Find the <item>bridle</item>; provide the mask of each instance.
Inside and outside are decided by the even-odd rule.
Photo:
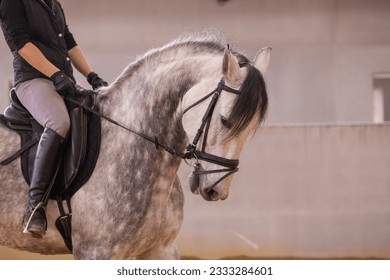
[[[191,144],[188,145],[182,159],[195,159],[196,163],[192,165],[194,168],[193,174],[198,176],[200,175],[216,173],[222,173],[226,172],[226,174],[219,179],[212,185],[208,186],[209,190],[213,188],[223,180],[239,170],[238,168],[239,160],[237,159],[228,159],[205,152],[208,134],[212,117],[216,104],[222,91],[226,91],[235,94],[239,95],[241,92],[227,86],[222,78],[217,87],[217,88],[196,102],[191,105],[183,111],[183,115],[193,108],[211,97],[211,100],[203,117],[201,125]],[[201,168],[199,161],[204,161],[218,165],[225,168],[211,170],[205,170]],[[202,148],[198,151],[197,147],[199,140],[203,134]]]
[[[211,97],[212,97],[207,109],[202,119],[201,125],[191,144],[188,145],[184,153],[177,151],[170,147],[160,142],[157,137],[151,137],[145,134],[133,130],[87,106],[82,102],[68,97],[64,97],[65,99],[111,123],[139,136],[150,142],[155,144],[156,149],[162,148],[169,153],[186,161],[191,159],[195,159],[196,163],[192,165],[194,168],[193,174],[198,176],[203,174],[222,173],[226,172],[226,174],[216,181],[213,185],[209,186],[209,190],[213,188],[225,178],[238,171],[239,159],[228,159],[205,152],[210,124],[214,110],[216,104],[222,91],[226,91],[234,94],[239,95],[241,92],[225,85],[223,78],[218,84],[217,88],[202,98],[191,105],[183,111],[183,115],[193,108]],[[201,168],[199,161],[204,161],[221,166],[223,168],[212,170],[205,170]],[[96,92],[86,90],[82,90],[80,93],[88,96],[92,95]],[[203,134],[202,150],[197,150],[198,141]]]

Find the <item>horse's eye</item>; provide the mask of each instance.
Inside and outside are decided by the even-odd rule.
[[[220,117],[222,125],[229,129],[233,128],[232,127],[232,123],[226,118],[227,117],[221,116],[221,119]]]

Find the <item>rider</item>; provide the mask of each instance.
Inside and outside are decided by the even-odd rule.
[[[23,220],[24,232],[29,232],[35,236],[39,236],[45,233],[47,226],[45,209],[41,202],[45,191],[54,179],[58,166],[57,162],[63,141],[67,136],[70,128],[70,119],[62,96],[73,96],[76,92],[71,62],[81,74],[85,76],[94,89],[108,85],[92,69],[68,28],[63,10],[58,0],[0,0],[0,21],[6,41],[13,55],[14,80],[16,93],[20,101],[38,123],[45,127],[39,141],[29,191],[29,202]]]

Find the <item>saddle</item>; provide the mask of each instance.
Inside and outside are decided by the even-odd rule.
[[[48,198],[56,200],[59,208],[60,216],[56,222],[56,227],[61,234],[68,248],[72,251],[71,230],[71,214],[70,199],[88,180],[92,174],[100,151],[101,132],[100,117],[90,112],[91,109],[98,112],[98,108],[94,103],[94,91],[78,88],[78,94],[70,100],[65,101],[68,109],[71,123],[71,128],[69,136],[65,139],[64,148],[61,159],[60,167]],[[8,158],[0,162],[2,166],[8,164],[20,156],[21,158],[21,168],[23,176],[27,184],[30,184],[35,156],[39,140],[44,128],[35,121],[27,110],[20,102],[17,97],[15,90],[13,89],[9,92],[11,103],[5,110],[3,115],[0,115],[0,122],[7,127],[17,132],[21,138],[21,148]],[[65,211],[64,202],[65,200],[68,211]],[[87,111],[84,107],[89,108]]]

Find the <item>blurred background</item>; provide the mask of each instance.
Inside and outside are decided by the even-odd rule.
[[[186,180],[187,170],[181,168],[180,175],[186,196],[184,225],[178,239],[181,256],[197,258],[291,258],[306,259],[359,258],[390,259],[390,249],[390,118],[390,0],[230,0],[226,1],[208,0],[112,0],[61,0],[70,29],[96,71],[109,82],[113,81],[129,63],[151,48],[158,47],[184,33],[215,29],[223,33],[235,48],[252,58],[262,46],[273,46],[269,71],[265,74],[270,100],[269,112],[265,125],[245,148],[240,159],[240,171],[235,177],[229,199],[223,202],[208,203],[190,193]],[[11,55],[3,39],[0,39],[0,112],[8,105],[8,90],[12,80]],[[0,259],[39,258],[47,259],[50,257],[33,254],[23,254],[0,246]],[[76,76],[80,84],[87,86],[83,77]]]

